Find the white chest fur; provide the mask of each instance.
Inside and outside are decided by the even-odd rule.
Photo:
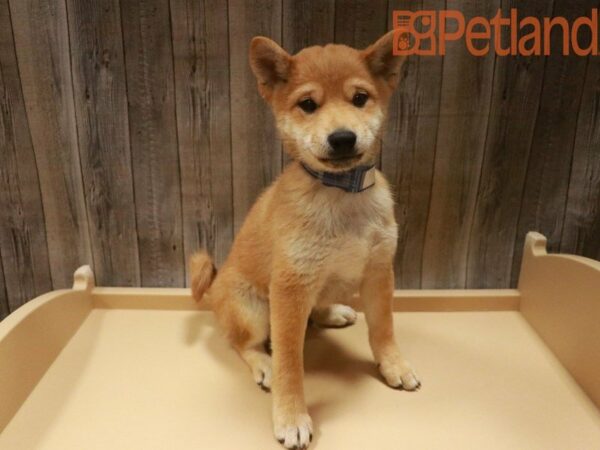
[[[397,231],[393,216],[393,201],[387,187],[377,186],[359,194],[347,193],[334,188],[324,189],[317,194],[298,203],[297,210],[306,225],[286,238],[285,251],[296,270],[324,286],[331,282],[343,285],[348,289],[354,289],[358,287],[366,266],[374,252],[387,252],[389,258],[395,251]]]

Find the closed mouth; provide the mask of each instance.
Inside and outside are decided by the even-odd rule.
[[[320,161],[326,163],[335,163],[346,162],[350,162],[358,160],[362,157],[362,154],[355,154],[353,155],[345,156],[341,156],[325,158],[319,158]]]

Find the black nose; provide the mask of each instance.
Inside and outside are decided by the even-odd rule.
[[[354,154],[355,152],[356,135],[354,132],[347,130],[338,130],[328,135],[328,141],[332,149],[333,155],[339,157],[350,156]]]

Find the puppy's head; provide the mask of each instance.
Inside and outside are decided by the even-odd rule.
[[[295,55],[290,55],[269,38],[255,37],[250,44],[250,63],[257,80],[260,93],[273,109],[279,131],[287,151],[295,158],[300,160],[314,169],[324,171],[344,171],[360,165],[373,163],[379,150],[378,142],[386,114],[390,96],[398,82],[403,59],[392,55],[393,32],[389,32],[365,50],[358,50],[342,45],[315,46],[304,49]]]

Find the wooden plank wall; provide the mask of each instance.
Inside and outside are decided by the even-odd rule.
[[[233,0],[218,2],[183,0],[0,0],[0,318],[39,293],[70,285],[72,273],[79,264],[92,264],[100,285],[184,286],[186,279],[185,258],[198,247],[205,247],[223,263],[235,234],[260,191],[278,175],[286,161],[269,111],[258,95],[247,60],[249,39],[258,34],[272,37],[293,53],[305,46],[335,42],[364,48],[391,27],[392,10],[460,9],[468,16],[493,16],[499,7],[506,16],[513,6],[523,15],[575,17],[588,14],[598,1],[498,0],[475,1],[435,0]],[[396,190],[399,245],[396,261],[398,288],[510,287],[516,284],[525,232],[534,229],[548,235],[551,250],[574,253],[600,259],[600,57],[564,57],[556,52],[551,57],[472,57],[459,42],[448,47],[447,56],[412,58],[404,65],[403,81],[391,104],[389,126],[382,143],[381,168]],[[553,47],[559,48],[560,35],[553,34]]]

